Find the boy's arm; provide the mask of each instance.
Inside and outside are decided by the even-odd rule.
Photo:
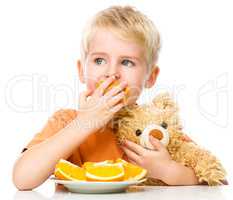
[[[124,105],[123,100],[125,96],[124,88],[128,85],[124,82],[113,88],[109,91],[105,93],[106,89],[110,86],[115,79],[115,75],[105,79],[103,83],[95,90],[90,89],[81,93],[79,100],[79,106],[80,110],[76,118],[65,127],[58,131],[53,131],[54,135],[48,138],[42,142],[25,151],[15,163],[13,171],[13,181],[17,188],[21,190],[26,189],[32,189],[38,186],[46,180],[53,172],[55,166],[59,159],[63,158],[64,159],[68,158],[72,153],[90,134],[95,132],[107,124],[114,114],[120,110]],[[58,125],[63,124],[62,118],[59,118]]]
[[[79,115],[65,127],[60,130],[53,135],[42,142],[33,146],[22,153],[15,163],[13,171],[13,181],[16,187],[20,190],[27,190],[35,188],[41,184],[53,173],[54,167],[60,158],[67,159],[71,154],[85,139],[92,131],[81,125],[83,120],[82,116]],[[59,122],[55,121],[53,126],[59,126]]]
[[[168,166],[166,166],[166,172],[163,176],[163,180],[166,184],[171,185],[195,185],[199,184],[198,179],[195,174],[193,169],[191,168],[189,168],[177,162],[172,160]]]

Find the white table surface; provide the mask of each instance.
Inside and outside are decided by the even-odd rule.
[[[49,199],[60,200],[79,200],[86,199],[84,200],[94,199],[92,200],[117,199],[121,200],[128,199],[126,200],[133,199],[141,199],[145,200],[150,199],[161,200],[159,199],[165,200],[169,199],[178,200],[199,200],[197,199],[203,200],[207,199],[214,200],[224,200],[233,199],[233,191],[231,185],[214,187],[204,186],[184,186],[174,187],[168,186],[170,187],[146,186],[135,186],[131,187],[128,191],[122,193],[106,194],[85,194],[71,193],[62,188],[61,186],[56,187],[51,181],[46,184],[39,190],[27,191],[16,191],[12,198],[15,200],[45,200]]]

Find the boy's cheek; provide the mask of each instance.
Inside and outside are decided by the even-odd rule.
[[[139,96],[141,94],[143,87],[141,84],[135,84],[131,85],[131,83],[129,86],[131,95],[135,96]]]
[[[96,87],[95,81],[91,80],[87,80],[86,86],[88,87],[86,88],[92,91],[93,91],[97,88]]]

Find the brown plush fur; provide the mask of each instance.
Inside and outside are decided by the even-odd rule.
[[[168,93],[164,93],[157,96],[152,100],[151,104],[137,105],[131,105],[124,108],[114,115],[114,130],[120,143],[125,139],[128,139],[138,144],[139,144],[139,139],[134,132],[138,129],[143,130],[149,124],[154,123],[158,125],[162,124],[164,122],[168,125],[167,128],[170,137],[170,141],[167,147],[167,149],[170,154],[172,159],[184,165],[193,169],[198,179],[199,183],[206,183],[209,185],[221,185],[225,178],[226,173],[224,169],[218,159],[208,151],[202,148],[195,143],[191,141],[186,139],[185,135],[182,130],[182,128],[178,114],[178,108],[176,104],[173,100]],[[148,178],[146,184],[151,185],[167,185],[161,181]]]

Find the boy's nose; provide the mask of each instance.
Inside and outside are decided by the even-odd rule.
[[[106,69],[105,73],[104,71],[105,77],[109,78],[107,77],[115,76],[116,79],[120,79],[121,75],[120,77],[120,73],[118,63],[116,60],[112,60]]]
[[[120,79],[120,74],[116,73],[115,74],[107,75],[104,76],[107,78],[111,76],[115,76],[116,79]]]

